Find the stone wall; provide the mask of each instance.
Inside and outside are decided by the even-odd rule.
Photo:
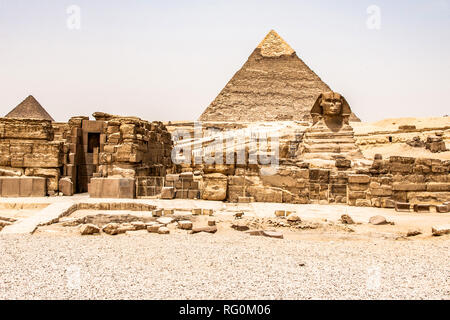
[[[227,170],[223,168],[227,165],[217,165],[217,171],[214,166],[208,166],[208,173],[203,173],[201,183],[200,197],[205,200],[222,200],[232,202],[238,202],[242,199],[250,199],[261,202],[296,203],[318,203],[322,204],[335,203],[341,203],[356,206],[365,206],[391,208],[398,202],[440,204],[450,200],[450,161],[443,161],[436,159],[432,159],[401,157],[394,157],[384,160],[378,155],[370,167],[356,169],[351,167],[319,168],[309,167],[308,163],[286,164],[281,164],[276,171],[271,174],[264,174],[271,171],[263,166],[255,165],[231,167]],[[343,159],[337,159],[336,164],[340,163]]]
[[[39,183],[33,185],[33,179],[23,179],[12,183],[10,178],[6,183],[10,186],[4,190],[9,190],[7,196],[14,194],[18,196],[50,194],[56,194],[59,190],[58,182],[61,175],[61,168],[63,164],[63,143],[54,140],[54,129],[50,120],[18,119],[0,118],[0,176],[21,177],[39,177],[45,179],[45,186]],[[17,190],[10,189],[15,185],[17,186]],[[31,188],[32,192],[22,191]]]
[[[90,121],[83,118],[72,118],[69,123],[71,133],[71,140],[67,149],[75,153],[68,153],[67,175],[74,180],[74,171],[77,171],[77,179],[83,187],[89,183],[92,178],[132,178],[136,182],[135,191],[140,196],[153,196],[161,189],[162,183],[160,179],[155,179],[151,177],[165,177],[167,169],[171,170],[172,165],[171,158],[172,142],[170,134],[161,122],[149,122],[133,117],[126,117],[114,116],[102,113],[94,113],[95,121]],[[92,184],[88,193],[98,195],[99,190],[93,190],[101,184]]]
[[[89,120],[89,117],[73,117],[66,123],[56,123],[49,120],[36,120],[0,118],[0,176],[14,177],[3,182],[1,187],[7,195],[26,196],[32,194],[56,195],[60,193],[67,195],[72,195],[77,192],[88,192],[88,186],[92,178],[120,178],[133,180],[132,197],[136,196],[136,191],[143,196],[155,196],[162,188],[162,179],[172,167],[171,156],[172,144],[171,135],[161,122],[149,122],[133,117],[112,116],[104,113],[94,113],[95,120]],[[40,177],[45,179],[45,189],[37,192],[37,184],[31,187],[32,192],[20,191],[29,189],[29,180],[12,180],[24,177]],[[103,182],[97,181],[92,188],[104,188]],[[113,197],[112,186],[103,196]],[[92,190],[92,194],[98,195],[101,190]],[[124,195],[118,192],[117,197]],[[128,190],[124,194],[131,194]],[[4,182],[7,187],[2,187]]]

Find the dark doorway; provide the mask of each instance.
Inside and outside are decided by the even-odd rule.
[[[100,133],[88,133],[88,153],[93,153],[95,148],[99,148],[100,144]]]

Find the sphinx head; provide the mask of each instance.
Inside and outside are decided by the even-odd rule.
[[[330,92],[332,91],[320,94],[315,103],[311,111],[312,119],[328,118],[341,119],[345,121],[350,116],[351,112],[350,108],[347,102],[343,96],[338,93]]]
[[[322,100],[320,104],[322,108],[322,114],[324,115],[333,116],[337,116],[342,114],[342,106],[343,102],[341,97],[340,94],[331,92],[330,93],[326,93],[322,95]]]

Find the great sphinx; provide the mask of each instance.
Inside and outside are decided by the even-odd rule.
[[[303,145],[301,149],[301,157],[307,159],[313,159],[334,160],[340,157],[357,157],[362,155],[355,144],[353,128],[349,125],[349,119],[352,113],[351,109],[347,101],[341,94],[330,91],[321,93],[316,100],[311,110],[311,116],[313,120],[311,127],[306,130],[303,141]]]

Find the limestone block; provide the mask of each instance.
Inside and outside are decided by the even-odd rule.
[[[412,173],[414,168],[414,166],[413,164],[395,163],[391,163],[390,166],[390,170],[391,172],[404,173],[402,174]]]
[[[450,224],[446,224],[448,225],[434,226],[432,228],[432,234],[435,236],[441,236],[446,234],[450,234]]]
[[[238,202],[239,197],[244,197],[246,196],[245,187],[241,186],[230,186],[229,184],[228,189],[228,201],[233,202]]]
[[[436,212],[441,213],[446,213],[450,212],[450,205],[437,205],[436,208]]]
[[[92,178],[90,184],[89,182],[88,190],[90,197],[97,198],[135,198],[135,179],[129,178],[113,178]]]
[[[369,223],[373,225],[383,225],[388,223],[385,217],[381,216],[377,215],[379,216],[374,216],[369,219]]]
[[[226,175],[234,175],[235,173],[235,165],[233,164],[229,164],[223,163],[225,164],[206,164],[203,169],[204,172],[207,173],[220,173]]]
[[[392,188],[388,188],[390,187],[386,188],[371,188],[370,190],[370,194],[373,196],[382,196],[380,197],[387,196],[391,196],[392,194]]]
[[[130,178],[134,178],[136,174],[136,171],[132,169],[124,168],[122,168],[116,165],[113,165],[111,175],[117,177]]]
[[[217,227],[215,226],[209,226],[205,227],[193,227],[191,231],[192,234],[203,232],[209,233],[213,233],[217,232]]]
[[[59,191],[65,196],[72,196],[74,193],[74,186],[72,180],[69,178],[66,177],[59,180]]]
[[[394,182],[393,185],[392,189],[395,191],[426,191],[427,189],[427,185],[424,183],[408,183]]]
[[[178,221],[178,228],[185,230],[191,230],[193,226],[192,222],[187,220],[182,220],[184,221]]]
[[[24,173],[24,169],[22,168],[3,167],[2,167],[0,167],[0,176],[8,176],[15,177],[22,176]]]
[[[427,191],[432,192],[443,192],[450,191],[450,183],[428,183],[427,186]]]
[[[251,186],[247,188],[247,190],[248,194],[256,200],[254,201],[261,202],[269,202],[282,203],[283,201],[283,193],[281,189],[276,188],[272,188],[261,186]]]
[[[269,175],[262,175],[261,177],[261,181],[266,185],[277,187],[285,188],[286,187],[295,187],[297,183],[297,180],[292,176]]]
[[[370,176],[366,175],[359,174],[355,175],[348,175],[348,182],[351,183],[368,184],[370,181]]]
[[[11,164],[10,148],[10,144],[6,142],[0,142],[0,166],[10,166]]]
[[[407,195],[407,200],[411,203],[425,203],[440,204],[450,200],[450,192],[408,192]]]
[[[384,208],[394,208],[395,206],[395,201],[389,198],[382,198],[381,201],[381,207]]]
[[[198,199],[199,197],[199,190],[197,189],[193,190],[188,190],[187,193],[187,198],[190,199]]]
[[[321,182],[324,183],[328,183],[330,178],[330,170],[316,169],[310,169],[309,172],[309,179],[315,181]]]
[[[371,201],[367,199],[356,199],[355,205],[357,206],[364,207],[371,207]]]
[[[136,133],[136,125],[134,124],[121,124],[120,127],[120,131],[123,137],[126,138],[131,138],[135,137]]]
[[[172,187],[163,187],[161,191],[161,199],[173,199],[175,195],[175,189]]]
[[[351,183],[352,184],[348,184],[348,189],[351,191],[365,191],[369,189],[369,184]]]
[[[393,156],[392,155],[389,159],[389,162],[392,163],[410,164],[416,163],[415,162],[415,158],[411,157]]]
[[[283,239],[283,234],[281,232],[266,230],[262,230],[261,235],[265,236],[266,237],[274,238],[279,239]]]
[[[341,220],[340,218],[341,223],[346,224],[354,224],[354,220],[351,218],[352,217],[346,214],[342,214],[344,215],[341,215]]]
[[[179,175],[177,174],[167,174],[165,178],[166,181],[178,181],[179,179]]]
[[[428,204],[414,204],[413,207],[413,211],[416,212],[430,212],[430,205]]]
[[[212,200],[221,201],[226,199],[227,193],[227,178],[225,175],[218,173],[214,173],[212,174],[208,174],[204,176],[204,182],[202,192],[202,200]]]
[[[96,225],[90,224],[85,224],[80,227],[80,231],[81,235],[90,235],[95,234],[100,232],[100,230]]]
[[[25,171],[25,175],[28,176],[34,176],[46,178],[47,182],[47,191],[51,191],[53,192],[58,191],[58,187],[60,175],[59,169],[39,168],[26,168]]]
[[[0,138],[6,139],[43,140],[53,140],[53,128],[50,120],[24,119],[14,119],[0,118],[0,124],[2,124],[3,129],[0,133],[1,133]]]
[[[362,191],[349,191],[348,194],[348,198],[351,199],[366,199],[367,193],[368,192]]]
[[[2,185],[1,189],[2,193],[1,196],[4,197],[19,197],[20,195],[20,178],[18,177],[0,177],[0,181]]]
[[[163,226],[158,229],[158,234],[170,234],[170,230],[166,227]]]
[[[118,223],[109,223],[104,226],[103,225],[102,231],[107,234],[111,235],[115,235],[121,233],[123,233],[123,230],[120,229],[120,224]]]
[[[130,224],[133,226],[134,230],[143,230],[147,228],[146,224],[144,222],[140,221],[132,221]]]
[[[296,179],[309,179],[309,169],[297,169],[292,172],[292,173]]]
[[[351,166],[351,160],[347,159],[337,158],[335,162],[335,166],[338,168],[350,168]]]
[[[184,172],[180,174],[179,177],[180,180],[188,181],[192,181],[193,179],[193,173],[191,172]]]

